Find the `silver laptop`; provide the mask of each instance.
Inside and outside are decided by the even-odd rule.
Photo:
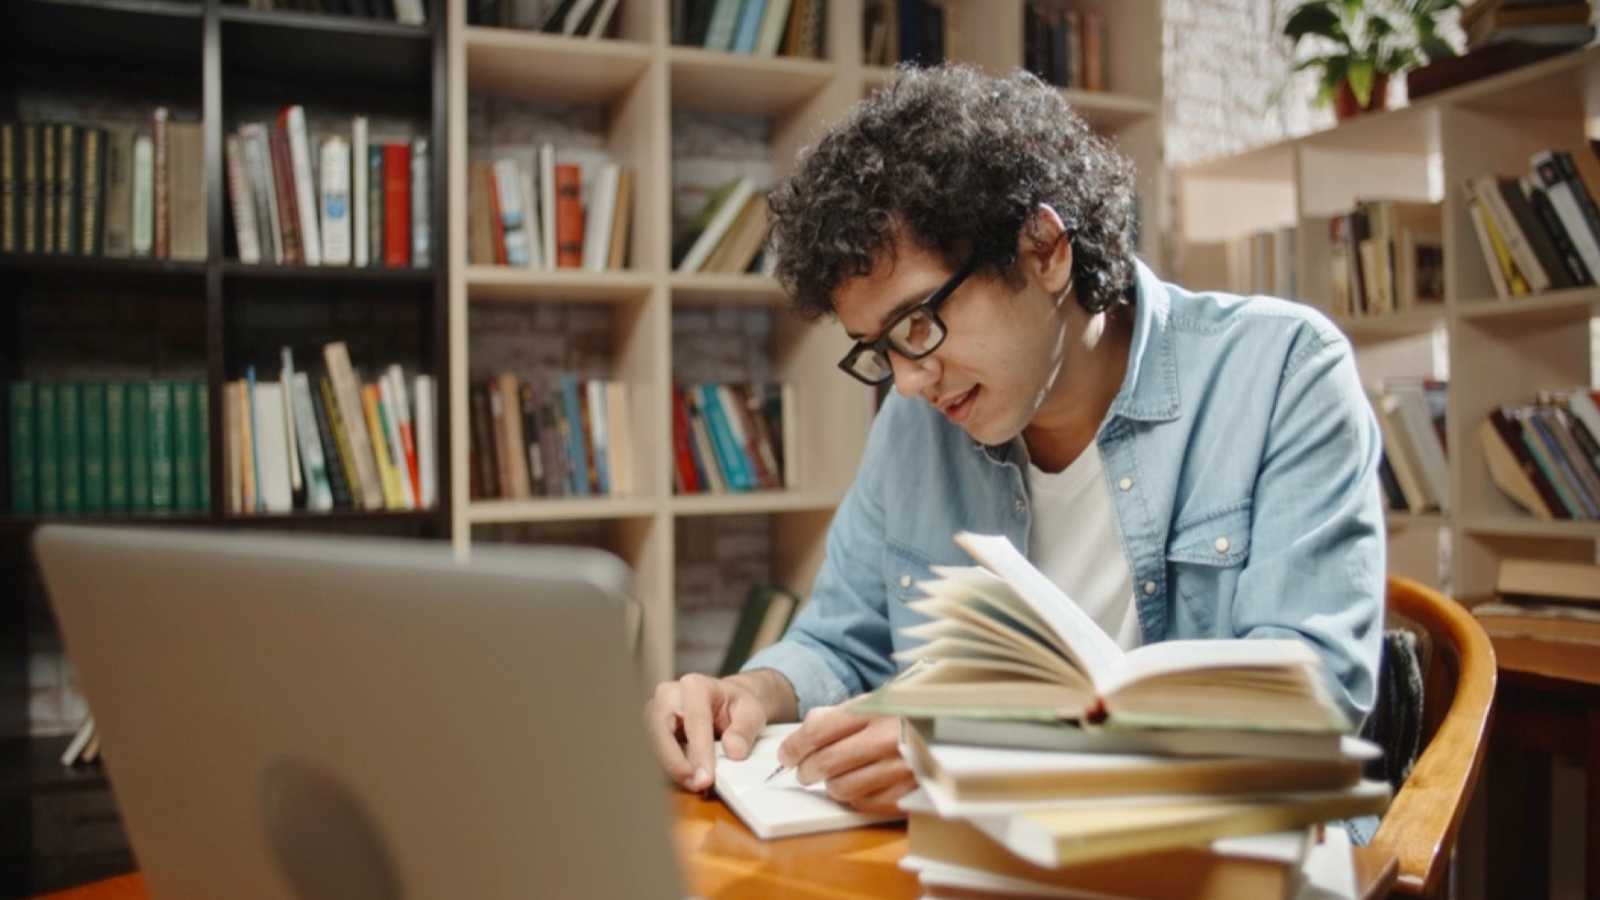
[[[629,650],[628,570],[599,550],[537,548],[475,550],[469,563],[456,562],[443,544],[151,529],[51,526],[40,529],[35,541],[48,592],[101,736],[102,754],[139,864],[155,900],[212,897],[312,900],[396,900],[400,898],[681,897],[669,835],[666,787],[645,744],[640,685]]]

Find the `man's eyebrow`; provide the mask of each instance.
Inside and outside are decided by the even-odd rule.
[[[877,333],[881,334],[885,325],[908,310],[923,303],[937,288],[931,289],[920,289],[907,295],[897,303],[893,310],[882,319]],[[861,341],[865,335],[847,330],[846,333],[849,338],[856,341]]]

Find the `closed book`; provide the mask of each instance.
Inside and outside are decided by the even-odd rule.
[[[412,410],[411,398],[406,386],[406,379],[402,367],[394,363],[387,371],[392,392],[406,471],[402,473],[408,480],[416,509],[420,507],[422,495],[418,444]]]
[[[742,0],[731,44],[727,49],[742,54],[750,54],[754,52],[759,39],[760,25],[768,0]]]
[[[548,389],[543,389],[538,405],[539,449],[544,480],[541,493],[547,496],[565,496],[568,491],[568,479],[564,452],[565,438],[561,430],[561,421],[559,415],[560,403]]]
[[[1539,240],[1543,235],[1530,215],[1526,217],[1517,214],[1519,209],[1513,205],[1510,194],[1521,200],[1520,188],[1513,179],[1502,179],[1490,174],[1473,179],[1472,183],[1485,207],[1489,210],[1519,269],[1527,280],[1531,291],[1540,292],[1556,287],[1570,286],[1570,281],[1564,280],[1564,265],[1553,272],[1547,271],[1546,263],[1555,262],[1552,254],[1541,254]],[[1509,183],[1510,196],[1506,189]]]
[[[558,267],[557,234],[557,179],[554,147],[548,143],[540,145],[538,155],[539,177],[539,211],[540,221],[539,234],[542,245],[541,262],[544,267],[552,269]]]
[[[390,457],[381,407],[380,393],[377,384],[367,384],[361,388],[362,408],[366,426],[371,437],[370,443],[385,510],[404,510],[406,505],[398,473]]]
[[[136,381],[128,384],[127,395],[129,510],[136,513],[151,511],[151,469],[150,406],[151,382]]]
[[[283,385],[277,381],[258,380],[254,383],[252,402],[252,430],[256,454],[257,510],[270,513],[288,513],[294,509],[288,446],[289,436],[285,425]]]
[[[369,145],[367,159],[368,222],[367,243],[368,265],[379,266],[384,265],[384,250],[386,238],[385,208],[384,149],[380,144]]]
[[[83,126],[70,123],[61,123],[56,126],[57,146],[56,155],[57,177],[56,182],[55,253],[76,255],[82,253],[80,223],[82,212],[81,176],[82,172],[81,158]]]
[[[1564,150],[1553,151],[1552,156],[1558,166],[1563,178],[1572,188],[1572,194],[1591,235],[1600,245],[1600,208],[1598,208],[1587,184],[1579,172],[1571,153]]]
[[[1588,605],[1600,605],[1600,566],[1592,564],[1535,559],[1507,558],[1500,561],[1496,583],[1496,592],[1508,602],[1564,602]]]
[[[731,50],[734,44],[739,15],[744,0],[715,0],[715,5],[712,9],[708,23],[703,45],[707,50]]]
[[[724,412],[717,385],[706,384],[699,387],[699,403],[710,433],[716,453],[730,489],[737,491],[753,491],[756,486],[753,474],[748,467],[742,444],[737,438],[729,418]]]
[[[1574,519],[1592,518],[1592,514],[1572,476],[1566,469],[1563,458],[1550,435],[1546,433],[1534,410],[1530,408],[1518,408],[1511,413],[1520,427],[1524,443],[1555,490],[1564,506]]]
[[[137,257],[149,257],[154,255],[155,213],[155,157],[153,133],[142,130],[135,134],[133,146],[133,160],[132,219],[130,227],[131,255]]]
[[[39,252],[49,254],[61,252],[58,248],[58,159],[59,149],[57,124],[48,122],[39,124],[39,178],[38,182],[39,230]]]
[[[75,382],[63,382],[57,388],[57,442],[59,457],[57,472],[62,513],[70,515],[84,512],[82,417],[82,384]]]
[[[211,508],[211,475],[210,464],[211,442],[209,385],[205,379],[195,381],[194,426],[191,432],[194,444],[195,472],[197,510],[206,511]]]
[[[501,482],[497,460],[497,445],[491,415],[488,384],[476,383],[469,386],[469,396],[472,432],[473,490],[470,496],[481,499],[494,499],[502,497]]]
[[[81,196],[81,207],[78,224],[78,244],[81,254],[89,256],[104,256],[104,247],[106,200],[105,188],[106,174],[106,129],[86,126],[81,130],[80,165],[79,181]]]
[[[686,402],[695,457],[703,484],[707,485],[710,493],[719,494],[728,492],[731,488],[723,465],[716,452],[715,445],[704,413],[698,389],[692,386],[686,389]]]
[[[582,266],[589,271],[600,272],[605,270],[610,256],[612,226],[616,211],[620,172],[619,167],[613,163],[605,163],[595,177],[594,186],[590,193],[590,203],[587,211],[582,254]]]
[[[130,489],[129,471],[130,465],[128,411],[128,385],[123,382],[110,382],[105,387],[106,424],[105,429],[106,509],[114,514],[129,511]]]
[[[672,391],[672,417],[675,491],[680,494],[695,494],[705,489],[697,471],[697,467],[692,455],[688,416],[686,409],[683,388],[674,384]]]
[[[170,112],[164,107],[157,107],[152,114],[153,170],[153,255],[160,259],[171,258],[171,201]]]
[[[511,373],[502,373],[492,382],[491,389],[496,393],[491,399],[491,411],[497,430],[496,457],[499,463],[503,496],[510,498],[526,498],[532,495],[520,413],[521,405],[517,377]]]
[[[613,496],[632,496],[637,493],[634,424],[634,419],[629,402],[629,388],[625,383],[618,381],[606,381],[604,385],[606,411],[608,418],[608,463],[611,492]]]
[[[603,381],[591,379],[583,383],[585,398],[586,431],[590,438],[589,444],[594,474],[592,484],[597,494],[607,496],[613,494],[609,466],[609,456],[610,440],[608,416],[605,407],[606,399]]]
[[[253,211],[259,254],[262,262],[278,265],[284,264],[284,250],[272,164],[270,142],[266,126],[260,123],[251,123],[240,126],[237,134],[245,176],[252,199],[250,206]]]
[[[327,456],[331,468],[338,470],[342,476],[347,493],[349,507],[356,509],[364,508],[363,489],[350,438],[350,434],[344,422],[342,402],[338,399],[332,378],[326,373],[319,378],[320,411],[325,415],[335,451]]]
[[[313,176],[312,152],[303,107],[291,104],[279,111],[278,122],[279,130],[284,133],[288,146],[293,190],[305,265],[322,265],[322,247],[315,182]]]
[[[1567,605],[1543,605],[1490,603],[1476,605],[1471,612],[1490,638],[1529,638],[1542,641],[1600,646],[1600,615],[1589,609]]]
[[[419,501],[423,509],[436,508],[438,501],[439,466],[437,444],[437,404],[433,376],[419,373],[414,379],[412,391],[415,405],[414,424],[420,490]]]
[[[243,399],[240,381],[230,381],[223,384],[222,452],[224,456],[223,464],[224,512],[229,515],[240,515],[245,511],[242,473],[243,467],[241,458],[242,416]]]
[[[350,175],[350,189],[349,193],[352,217],[352,241],[353,265],[360,267],[367,266],[371,260],[369,238],[370,219],[369,168],[369,139],[368,120],[366,116],[357,115],[352,118],[352,133],[349,158],[346,162]]]
[[[563,373],[558,380],[562,397],[562,416],[565,421],[567,465],[569,484],[569,495],[586,496],[591,494],[587,461],[590,457],[586,430],[582,427],[583,417],[579,382],[575,375]]]
[[[391,268],[407,268],[411,262],[411,173],[411,153],[409,145],[396,143],[383,146],[384,226],[384,265]]]
[[[320,203],[322,239],[322,263],[328,265],[350,265],[353,257],[352,239],[350,166],[351,158],[349,142],[340,136],[332,136],[322,142],[320,150]]]
[[[21,253],[42,253],[42,243],[40,215],[40,199],[42,192],[42,167],[41,126],[33,123],[19,123],[18,128],[18,228]]]
[[[530,491],[533,495],[545,495],[547,483],[541,441],[540,416],[540,404],[535,386],[531,383],[521,383],[519,387],[519,412],[523,434],[523,454],[527,463]]]
[[[18,253],[21,248],[20,225],[21,180],[20,145],[20,124],[15,121],[2,121],[0,125],[0,253]]]
[[[606,268],[613,270],[621,270],[626,266],[633,202],[633,186],[634,176],[632,167],[623,167],[619,173],[615,207],[609,244],[609,252]]]
[[[324,389],[328,383],[326,378],[319,378],[316,389],[310,392],[310,396],[317,438],[319,442],[333,507],[337,509],[348,509],[352,507],[352,501],[337,443],[329,419],[329,404],[331,400],[331,387]]]
[[[41,515],[52,515],[62,512],[59,407],[60,383],[40,381],[35,388],[36,475],[38,511]]]
[[[1565,409],[1549,404],[1545,404],[1536,408],[1536,413],[1557,444],[1560,452],[1572,474],[1572,479],[1590,501],[1596,518],[1600,518],[1600,479],[1591,460],[1576,440],[1571,428],[1571,419]]]
[[[1565,230],[1573,242],[1585,266],[1591,274],[1600,273],[1600,237],[1589,224],[1579,197],[1580,182],[1576,184],[1566,177],[1558,155],[1549,150],[1534,154],[1530,161],[1534,179],[1543,187]]]
[[[675,269],[681,273],[700,272],[703,264],[723,238],[753,191],[755,184],[747,177],[742,177],[719,188],[711,196],[689,229],[688,234],[692,240],[685,249]]]
[[[104,182],[103,254],[108,257],[126,257],[132,254],[132,232],[135,128],[130,125],[109,125],[105,130],[104,159]]]
[[[316,416],[309,376],[304,371],[293,373],[290,386],[295,426],[295,435],[304,474],[307,510],[326,511],[333,509],[335,504]]]
[[[195,387],[192,381],[180,380],[171,384],[172,404],[173,483],[174,508],[181,511],[192,511],[199,508],[196,486],[196,461],[194,451],[195,403]]]
[[[1594,277],[1589,271],[1543,187],[1531,177],[1526,176],[1520,179],[1523,190],[1545,231],[1552,242],[1574,285],[1589,285],[1594,283]]]
[[[417,504],[414,483],[410,478],[400,425],[399,402],[395,392],[393,380],[386,374],[380,373],[376,384],[379,400],[381,419],[383,425],[389,459],[394,469],[403,509],[417,509]]]
[[[82,442],[83,508],[85,513],[98,514],[107,511],[108,497],[107,470],[108,457],[106,384],[100,382],[87,382],[81,388],[80,429]]]
[[[294,182],[293,166],[286,131],[280,127],[272,127],[268,134],[268,145],[275,202],[278,213],[278,226],[282,251],[281,265],[299,265],[305,263],[301,222]]]
[[[174,397],[173,382],[158,380],[148,384],[148,443],[150,508],[157,512],[172,511],[176,504],[175,481],[176,457],[174,439]]]
[[[530,264],[530,251],[527,227],[527,211],[524,206],[521,179],[516,160],[507,158],[495,161],[487,175],[493,194],[484,198],[490,205],[490,213],[498,219],[488,223],[492,242],[488,248],[494,263],[523,267]]]
[[[247,174],[247,165],[243,157],[242,142],[237,133],[226,136],[224,145],[228,192],[238,258],[242,262],[248,264],[258,264],[262,261],[261,236],[257,230],[257,220],[254,202],[255,198]]]
[[[352,492],[361,498],[362,508],[369,510],[385,509],[385,490],[377,466],[374,444],[381,439],[382,432],[369,433],[361,385],[350,362],[346,345],[342,342],[334,342],[324,346],[324,358],[334,388],[340,420],[347,436],[356,476],[352,483],[359,486],[359,492],[353,487]],[[336,434],[340,422],[336,422]]]
[[[432,243],[431,158],[428,139],[419,137],[414,139],[411,144],[410,182],[411,266],[424,269],[432,264]]]
[[[39,511],[37,487],[37,460],[35,385],[28,381],[15,381],[10,383],[6,402],[9,475],[10,481],[10,512],[14,515],[32,515]]]
[[[585,214],[581,197],[581,171],[577,164],[564,163],[555,166],[556,202],[556,266],[560,268],[579,268],[583,266],[584,254]]]
[[[240,386],[241,412],[240,462],[242,474],[242,489],[243,509],[246,514],[260,513],[263,509],[259,492],[259,467],[256,438],[254,426],[256,381],[253,367],[247,367],[246,374]]]
[[[1497,407],[1479,427],[1479,438],[1491,479],[1502,491],[1541,519],[1568,518],[1568,513],[1521,441],[1519,428]]]
[[[500,261],[497,257],[496,235],[498,210],[493,202],[495,187],[492,162],[474,162],[469,166],[467,219],[468,231],[468,261],[470,265],[493,265]]]

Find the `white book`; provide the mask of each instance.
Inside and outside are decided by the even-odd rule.
[[[415,377],[413,384],[416,405],[415,426],[422,508],[431,509],[437,505],[437,485],[438,471],[435,438],[435,404],[433,379],[430,375],[420,374]]]
[[[254,195],[245,172],[245,165],[240,138],[235,133],[225,137],[225,157],[230,203],[240,262],[258,265],[261,261],[261,245],[258,233]]]
[[[60,758],[60,763],[64,766],[70,766],[75,764],[92,738],[96,733],[93,716],[89,716],[82,724]]]
[[[287,111],[287,133],[295,195],[301,227],[301,243],[306,265],[314,266],[321,265],[321,239],[317,213],[318,209],[307,130],[303,108],[299,105],[291,105]]]
[[[293,505],[290,476],[289,437],[286,431],[284,412],[285,404],[282,386],[276,382],[257,380],[255,387],[253,427],[256,447],[258,476],[256,486],[259,507],[267,512],[291,512]]]
[[[291,349],[285,345],[280,352],[281,363],[280,382],[282,386],[282,410],[284,422],[284,431],[287,438],[290,482],[294,491],[300,491],[303,484],[298,449],[295,415],[293,410],[292,385],[295,372]]]
[[[610,237],[615,209],[619,172],[619,167],[613,163],[605,163],[596,176],[586,216],[586,230],[584,238],[583,263],[586,270],[600,273],[605,270],[610,250]]]
[[[351,157],[351,189],[350,193],[352,214],[353,262],[355,266],[364,267],[369,264],[369,212],[368,179],[369,158],[368,121],[366,116],[356,115],[352,120]]]
[[[323,244],[322,261],[328,265],[350,265],[352,257],[350,170],[350,145],[343,137],[333,136],[324,140],[321,147],[321,223]]]
[[[1530,160],[1536,182],[1543,186],[1550,201],[1588,271],[1600,279],[1600,244],[1582,212],[1572,186],[1563,176],[1560,164],[1556,161],[1553,153],[1547,150],[1534,155]]]
[[[153,251],[154,223],[154,146],[152,136],[142,132],[135,138],[133,146],[133,171],[131,247],[133,256],[150,256]]]
[[[520,173],[514,159],[502,158],[493,162],[493,180],[500,213],[501,226],[508,265],[527,266],[530,261],[527,233],[524,224],[527,218]]]
[[[416,452],[416,439],[411,400],[402,367],[396,363],[388,367],[387,374],[394,394],[398,424],[401,431],[402,443],[407,432],[412,434],[411,454],[402,453],[397,460],[397,465],[403,477],[408,480],[412,489],[413,499],[417,504],[415,508],[421,508],[420,497],[416,496],[420,488],[420,476],[413,481],[412,476],[419,473],[413,471],[412,466],[415,461],[420,469],[420,462],[413,459]]]
[[[400,430],[399,407],[390,375],[386,372],[380,376],[377,383],[384,414],[382,419],[389,456],[398,474],[398,479],[404,509],[418,509],[415,493],[412,488],[404,450],[404,445]]]
[[[566,36],[572,36],[576,34],[585,16],[594,4],[596,0],[577,0],[568,11],[567,16],[562,24],[561,35]]]
[[[412,140],[411,185],[412,267],[425,268],[431,265],[431,159],[428,139],[419,137]]]
[[[582,401],[587,404],[590,432],[587,437],[599,471],[600,493],[615,496],[609,465],[609,431],[605,406],[605,394],[603,382],[592,379],[582,383],[583,394]]]
[[[792,768],[767,781],[778,766],[778,746],[800,725],[786,724],[765,727],[745,760],[728,759],[719,742],[716,747],[715,788],[719,796],[759,839],[769,839],[850,828],[903,819],[903,815],[875,815],[858,812],[830,798],[823,783],[801,786]]]
[[[425,14],[420,0],[393,0],[396,23],[410,25],[425,25]]]
[[[349,358],[347,346],[342,342],[334,342],[324,346],[324,358],[339,410],[340,415],[343,419],[359,484],[360,496],[352,498],[365,510],[379,510],[384,508],[382,484],[378,474],[372,441],[383,437],[369,435],[360,394],[361,386]]]
[[[727,424],[735,445],[731,450],[741,458],[743,463],[740,467],[748,474],[749,483],[742,486],[747,490],[758,490],[762,488],[755,460],[749,456],[750,439],[741,415],[738,401],[730,387],[724,384],[715,385],[715,395],[720,406],[722,417]]]
[[[327,472],[327,462],[324,457],[317,428],[309,378],[305,371],[293,374],[291,395],[299,453],[304,472],[307,508],[316,511],[332,510],[334,503]]]
[[[770,57],[776,55],[783,38],[789,17],[791,0],[767,0],[767,5],[762,18],[755,51],[757,55]]]
[[[596,39],[602,37],[619,4],[619,0],[603,0],[603,4],[596,16],[586,36],[591,39]]]
[[[1387,392],[1398,401],[1398,409],[1409,443],[1421,465],[1421,475],[1427,482],[1428,491],[1436,498],[1442,511],[1451,510],[1449,469],[1447,457],[1433,420],[1424,388],[1419,384],[1398,383],[1390,385]]]
[[[1471,189],[1467,188],[1466,207],[1474,228],[1484,263],[1498,299],[1509,299],[1511,295],[1510,287],[1498,261],[1498,257],[1488,230],[1487,213]]]
[[[1469,179],[1469,187],[1479,199],[1481,207],[1487,211],[1502,237],[1518,268],[1524,275],[1532,292],[1547,291],[1552,283],[1500,191],[1496,175],[1489,173]]]
[[[556,238],[556,221],[555,151],[552,144],[546,143],[541,146],[539,152],[540,180],[540,202],[541,232],[543,247],[542,258],[545,268],[555,268],[557,259]]]
[[[613,496],[631,496],[635,491],[632,422],[628,407],[626,383],[617,381],[605,382],[607,415],[609,420],[609,443],[611,488]]]
[[[531,167],[522,165],[520,161],[516,166],[524,215],[523,220],[523,230],[527,247],[528,264],[529,268],[538,269],[544,267],[542,240],[539,225],[541,215],[535,201],[536,193],[533,173]]]
[[[270,150],[265,126],[259,123],[241,126],[239,134],[246,164],[246,171],[254,195],[258,222],[266,233],[261,235],[262,257],[274,264],[283,264],[283,252],[279,213],[270,162]]]
[[[719,207],[703,232],[699,235],[676,270],[681,273],[696,273],[723,238],[754,190],[753,181],[747,177],[742,177]]]

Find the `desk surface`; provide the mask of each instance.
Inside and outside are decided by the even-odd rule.
[[[874,898],[911,898],[918,895],[916,877],[897,866],[907,847],[903,827],[885,826],[765,842],[754,837],[721,802],[678,793],[674,798],[675,836],[687,869],[688,890],[710,900],[756,900]],[[1396,861],[1367,847],[1355,850],[1357,884],[1364,899],[1386,896],[1395,881]],[[141,877],[135,873],[50,896],[47,900],[149,900]]]

